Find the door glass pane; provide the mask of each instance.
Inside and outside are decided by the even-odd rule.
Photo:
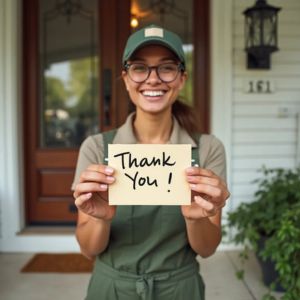
[[[188,79],[184,89],[182,91],[180,97],[185,103],[192,105],[193,103],[193,57],[194,53],[193,38],[193,0],[184,0],[186,1],[178,0],[131,0],[131,20],[132,32],[150,24],[155,24],[175,32],[180,36],[183,42],[186,59],[186,64],[188,75]]]
[[[40,90],[41,94],[40,111],[40,146],[50,148],[67,148],[79,146],[85,137],[97,131],[99,115],[98,94],[98,66],[99,62],[97,57],[98,39],[97,0],[39,0],[39,7],[40,78]]]

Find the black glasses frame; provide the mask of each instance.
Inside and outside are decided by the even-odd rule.
[[[127,63],[124,65],[124,69],[128,74],[131,80],[137,83],[142,83],[146,81],[149,78],[152,71],[153,70],[155,70],[157,76],[161,81],[165,83],[169,83],[175,81],[177,77],[180,72],[183,73],[185,70],[184,64],[182,63],[177,63],[179,64],[174,63],[176,66],[177,64],[178,72],[175,77],[175,78],[169,81],[166,81],[161,78],[158,71],[158,68],[169,63],[166,63],[160,64],[156,66],[149,66],[145,64],[141,63]],[[130,75],[130,74],[128,71],[131,66],[135,64],[138,64],[143,65],[148,68],[148,73],[147,77],[143,80],[139,81],[134,80]]]

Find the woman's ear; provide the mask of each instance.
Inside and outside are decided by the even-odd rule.
[[[123,69],[122,73],[122,77],[127,91],[129,90],[128,85],[128,78],[127,74]]]
[[[179,90],[183,90],[181,89],[183,88],[188,77],[188,75],[186,71],[185,71],[181,74],[180,81]]]

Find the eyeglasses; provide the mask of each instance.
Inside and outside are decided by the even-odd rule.
[[[151,67],[145,64],[141,63],[133,63],[131,64],[125,64],[125,69],[129,76],[131,80],[132,80],[137,83],[141,83],[145,81],[149,78],[150,75],[152,70],[156,70],[155,71],[158,77],[162,82],[169,83],[175,80],[177,77],[179,73],[184,71],[184,67],[182,63],[177,64],[175,63],[164,63],[157,66],[153,66]]]

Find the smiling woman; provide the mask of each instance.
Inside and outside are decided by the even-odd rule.
[[[225,158],[224,149],[220,141],[211,135],[199,135],[189,106],[179,102],[178,97],[187,80],[186,63],[181,40],[177,34],[155,25],[151,25],[134,33],[129,38],[124,50],[122,76],[130,98],[135,107],[135,112],[130,115],[124,125],[115,131],[110,143],[121,144],[190,144],[200,159],[200,164],[180,171],[184,176],[181,185],[187,185],[192,193],[191,205],[172,206],[150,205],[152,206],[108,205],[108,187],[116,182],[115,170],[103,163],[105,155],[101,149],[106,149],[106,134],[94,135],[85,140],[81,147],[73,186],[75,203],[79,211],[76,234],[82,253],[90,258],[96,258],[95,265],[86,300],[106,299],[139,300],[162,299],[166,300],[177,299],[204,300],[204,284],[200,275],[198,264],[195,258],[197,254],[206,257],[214,253],[221,240],[221,211],[229,195],[225,181]],[[172,164],[168,157],[162,157],[161,163]],[[141,161],[127,162],[142,165]],[[121,158],[125,159],[126,151]],[[150,162],[143,161],[145,165]]]
[[[167,48],[163,47],[158,44],[154,44],[136,50],[135,54],[125,63],[122,75],[128,92],[132,101],[135,105],[137,110],[148,111],[154,113],[158,113],[166,109],[171,111],[172,105],[177,98],[184,85],[186,78],[186,74],[184,70],[184,62],[178,60],[173,52]]]

